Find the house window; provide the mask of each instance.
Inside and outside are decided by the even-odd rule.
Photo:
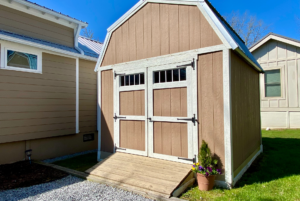
[[[22,68],[26,69],[37,70],[37,55],[20,52],[11,50],[7,50],[7,66],[10,67]]]
[[[173,82],[186,81],[186,68],[183,68],[179,69],[175,69],[162,71],[158,71],[154,72],[154,83],[158,83]]]
[[[144,73],[140,73],[138,74],[134,74],[122,76],[120,76],[120,85],[123,86],[128,86],[139,85],[143,85],[144,83]]]
[[[265,97],[281,97],[281,74],[280,69],[275,69],[277,70],[271,70],[265,71]]]

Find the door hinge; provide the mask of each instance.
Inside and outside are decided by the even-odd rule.
[[[117,150],[121,150],[126,151],[126,149],[125,148],[117,147],[115,144],[115,153]]]
[[[120,75],[125,75],[125,73],[118,73],[114,72],[114,78],[115,78]]]
[[[121,117],[116,115],[116,112],[114,117],[113,118],[115,119],[115,123],[117,119],[126,119],[126,117]]]
[[[189,67],[187,66],[192,66],[193,70],[195,70],[195,59],[192,59],[194,60],[190,63],[176,66],[178,67],[176,68]]]
[[[194,163],[196,163],[196,155],[194,155],[194,158],[190,159],[188,158],[178,157],[178,159],[183,160],[190,161]]]
[[[194,116],[191,118],[177,118],[177,120],[191,121],[195,124],[193,125],[196,126],[196,121],[199,125],[199,121],[195,118],[195,113]]]

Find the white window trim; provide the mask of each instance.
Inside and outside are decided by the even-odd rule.
[[[1,69],[11,70],[18,71],[34,73],[37,73],[42,74],[42,52],[40,51],[35,51],[29,50],[25,48],[20,47],[16,48],[7,46],[5,46],[3,50],[4,58],[4,64],[5,65],[1,66]],[[18,67],[8,66],[7,63],[7,51],[9,50],[26,53],[30,54],[37,55],[37,70],[31,69],[27,69]]]
[[[265,94],[265,74],[261,74],[260,76],[261,84],[260,82],[261,88],[261,99],[264,100],[272,100],[285,99],[285,78],[284,80],[285,74],[285,66],[268,66],[264,67],[265,72],[266,71],[275,70],[280,70],[280,74],[281,90],[281,96],[273,97],[266,97]]]

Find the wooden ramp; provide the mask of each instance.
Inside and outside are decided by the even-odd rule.
[[[107,180],[111,180],[118,183],[121,186],[128,185],[139,191],[148,192],[154,194],[158,194],[164,197],[170,197],[172,193],[185,179],[189,174],[191,169],[191,165],[157,159],[146,157],[123,153],[115,153],[106,159],[100,162],[96,165],[86,171],[86,172],[90,174]]]

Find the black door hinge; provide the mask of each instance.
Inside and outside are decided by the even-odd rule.
[[[190,63],[176,66],[178,67],[176,68],[189,67],[187,66],[192,66],[193,70],[195,70],[195,59],[192,59],[194,60]]]

